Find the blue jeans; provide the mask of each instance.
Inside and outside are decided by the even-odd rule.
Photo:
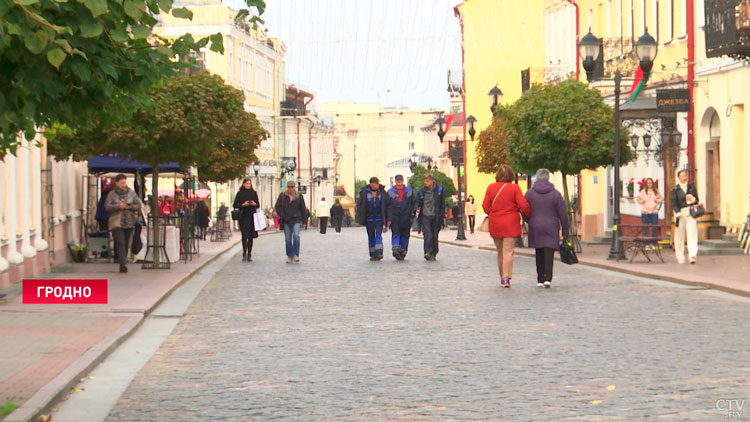
[[[370,257],[383,256],[383,249],[382,234],[383,224],[382,220],[378,220],[374,221],[366,221],[366,227],[368,236],[368,240],[369,252]]]
[[[288,258],[299,256],[300,248],[300,229],[301,223],[299,222],[292,225],[284,224],[284,228],[286,248],[286,254]]]
[[[647,225],[651,225],[655,226],[651,230],[651,236],[655,237],[659,235],[658,218],[658,213],[652,213],[648,214],[643,212],[641,216],[642,218],[642,224]],[[644,230],[644,234],[648,234],[648,230]]]

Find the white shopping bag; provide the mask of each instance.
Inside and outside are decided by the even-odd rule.
[[[254,226],[256,231],[261,231],[266,229],[267,225],[267,223],[265,215],[263,210],[259,209],[254,213],[253,219],[254,217]]]

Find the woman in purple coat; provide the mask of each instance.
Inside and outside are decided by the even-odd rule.
[[[524,217],[528,224],[528,239],[529,247],[535,248],[537,272],[538,287],[551,288],[554,253],[559,249],[560,241],[560,229],[562,225],[562,238],[568,238],[568,221],[565,202],[560,193],[549,180],[550,172],[545,167],[536,171],[536,180],[525,196],[531,207],[532,212],[529,218]]]

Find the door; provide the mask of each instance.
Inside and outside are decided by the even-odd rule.
[[[720,197],[720,163],[719,138],[712,138],[712,141],[706,143],[706,191],[703,197],[705,198],[704,203],[708,212],[713,213],[714,220],[720,220],[721,216],[720,211],[720,206],[721,202]],[[699,192],[699,197],[701,196]]]

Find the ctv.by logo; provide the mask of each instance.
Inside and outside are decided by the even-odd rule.
[[[724,414],[724,419],[738,419],[742,417],[743,409],[745,405],[745,400],[735,399],[721,399],[716,401],[716,409]]]

